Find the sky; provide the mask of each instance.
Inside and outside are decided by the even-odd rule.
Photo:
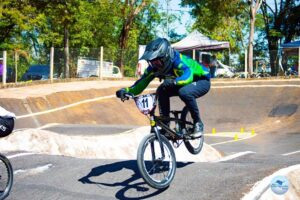
[[[188,33],[186,27],[191,27],[193,23],[194,20],[193,19],[189,13],[190,9],[186,7],[182,7],[179,5],[181,2],[181,0],[159,0],[161,6],[164,11],[166,12],[168,7],[167,5],[167,1],[169,1],[169,12],[171,13],[178,14],[182,13],[179,11],[183,11],[183,15],[181,19],[182,23],[181,23],[178,21],[174,23],[169,25],[171,28],[175,28],[176,32],[181,35],[186,34]],[[166,36],[166,33],[167,31],[164,31],[165,33],[162,33],[163,36]]]
[[[193,25],[194,21],[194,20],[191,16],[188,11],[192,10],[191,9],[187,7],[182,7],[180,6],[181,0],[159,0],[161,7],[166,11],[168,6],[167,5],[167,1],[169,1],[169,8],[170,12],[175,13],[180,13],[180,9],[184,14],[182,18],[182,23],[181,23],[178,21],[175,23],[169,26],[176,29],[178,34],[183,35],[188,33],[187,31],[187,27],[191,27]],[[274,0],[267,0],[267,2],[273,9],[274,7]],[[165,30],[160,33],[161,36],[165,36],[167,35]]]

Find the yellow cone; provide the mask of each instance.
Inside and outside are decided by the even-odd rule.
[[[216,129],[214,127],[212,130],[212,134],[216,134]]]
[[[235,134],[234,139],[234,141],[236,141],[240,138],[238,138],[238,134]]]
[[[244,129],[243,127],[240,129],[240,133],[244,133]]]

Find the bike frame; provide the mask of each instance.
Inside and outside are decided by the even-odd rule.
[[[153,103],[153,107],[149,110],[141,110],[142,113],[150,116],[150,119],[151,133],[154,133],[157,138],[159,142],[160,147],[162,156],[162,161],[165,157],[165,154],[161,137],[160,129],[159,131],[158,126],[159,126],[167,132],[172,138],[168,138],[168,139],[173,141],[173,143],[177,143],[179,147],[178,139],[179,140],[187,140],[192,139],[191,137],[183,133],[182,132],[182,125],[193,125],[193,124],[187,121],[181,120],[179,116],[182,112],[183,111],[170,111],[175,117],[176,118],[157,116],[155,114],[156,107],[157,105],[158,97],[155,93],[155,97],[152,103]],[[167,126],[164,122],[172,122],[170,121],[174,121],[176,126],[179,125],[179,131],[182,134],[178,134]],[[132,98],[137,102],[139,96],[135,97],[132,95],[127,94],[124,99],[121,100],[123,101]],[[151,150],[153,157],[154,158],[155,158],[154,145],[155,144],[151,144]],[[143,102],[142,100],[142,104],[145,104],[144,100]],[[148,102],[147,100],[147,104],[148,106]]]
[[[158,126],[159,126],[169,134],[173,138],[171,139],[173,142],[177,142],[179,140],[191,139],[190,137],[182,133],[182,125],[185,124],[193,125],[193,124],[187,121],[182,120],[179,118],[179,114],[181,114],[181,111],[169,111],[175,116],[174,118],[170,117],[166,117],[156,116],[155,113],[155,108],[150,113],[150,120],[151,132],[153,132],[156,136],[158,139],[160,145],[161,151],[163,157],[161,158],[163,159],[165,158],[165,154],[162,142],[161,141],[161,134],[159,128],[158,130]],[[169,122],[173,121],[175,122],[175,126],[179,124],[181,134],[176,133],[176,132],[166,125],[163,121]],[[152,154],[155,158],[155,154],[153,144],[151,144],[151,148]]]

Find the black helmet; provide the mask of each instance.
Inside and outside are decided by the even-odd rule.
[[[141,59],[147,60],[149,64],[153,67],[154,71],[159,75],[164,75],[171,69],[174,56],[174,52],[168,40],[164,38],[157,38],[149,43],[146,47],[145,51],[143,55],[140,59],[143,60]]]

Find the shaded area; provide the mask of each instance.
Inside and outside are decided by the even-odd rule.
[[[134,128],[138,128],[140,126],[120,125],[113,124],[111,125],[104,124],[92,125],[81,125],[71,124],[67,125],[65,124],[63,125],[57,125],[45,128],[43,129],[50,131],[66,135],[74,136],[77,135],[91,136],[95,135],[96,136],[110,134],[117,134],[134,129]]]
[[[282,104],[280,105],[279,105],[272,109],[270,113],[269,112],[269,117],[279,117],[290,116],[294,114],[294,112],[295,114],[298,108],[298,105],[294,104],[290,104],[284,105],[286,104]]]
[[[116,199],[144,199],[154,197],[159,194],[164,192],[168,188],[161,190],[156,190],[151,188],[142,180],[137,167],[137,162],[132,160],[127,161],[122,161],[109,164],[102,165],[94,168],[85,176],[77,180],[84,184],[93,184],[106,186],[111,187],[120,187],[121,189],[117,191],[115,195]],[[126,169],[132,171],[131,177],[121,182],[115,182],[112,180],[102,180],[101,175],[108,173],[115,173],[119,171],[125,170]],[[136,197],[132,197],[126,196],[126,192],[132,189],[137,192]],[[192,164],[192,162],[183,163],[181,162],[177,162],[177,168],[182,168],[188,165]],[[91,180],[95,177],[97,177],[97,181]]]

